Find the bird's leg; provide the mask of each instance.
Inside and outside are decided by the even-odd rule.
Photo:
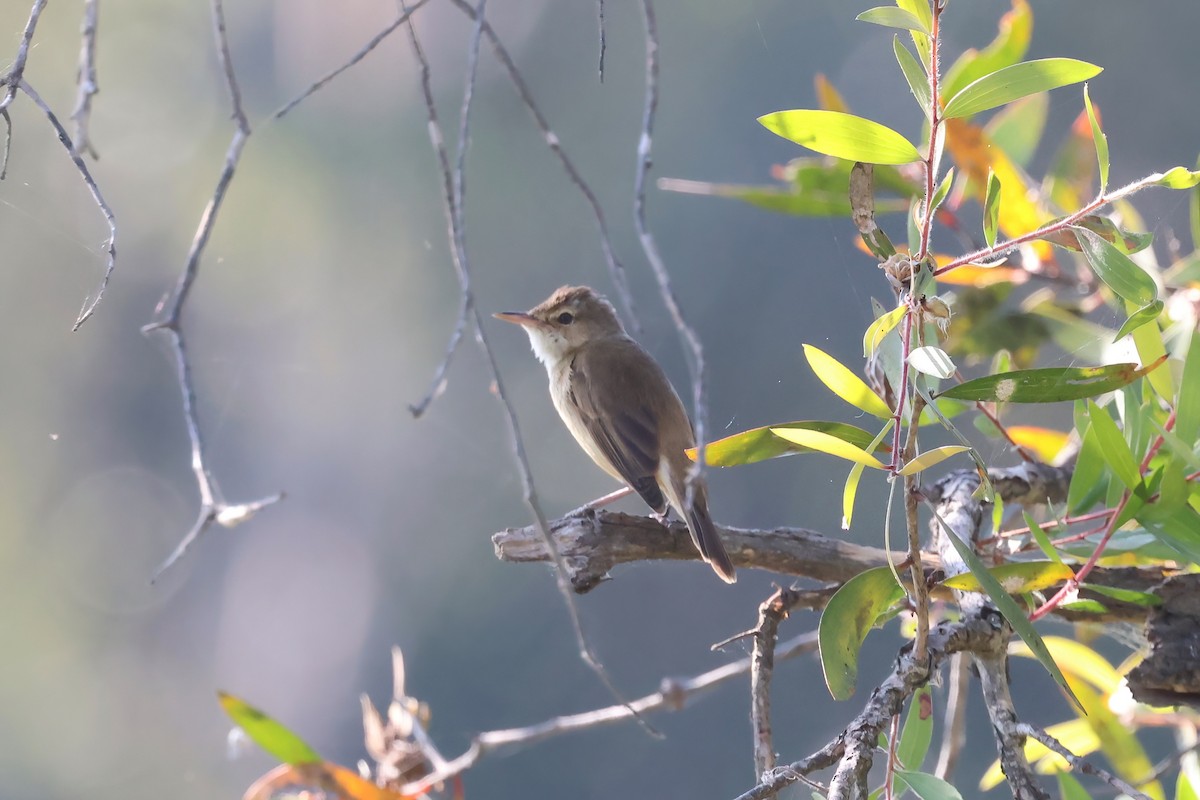
[[[662,512],[652,510],[651,515],[658,522],[665,527],[669,527],[670,523],[670,516],[671,510],[669,506]]]
[[[593,511],[610,504],[629,495],[633,492],[632,487],[624,486],[619,489],[589,502],[578,508],[568,513],[566,516],[577,516],[589,511]]]

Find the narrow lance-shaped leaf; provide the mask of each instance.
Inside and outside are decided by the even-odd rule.
[[[848,442],[858,447],[869,448],[873,436],[863,429],[845,423],[820,421],[796,421],[751,429],[708,443],[705,448],[705,459],[708,466],[727,467],[753,463],[782,456],[811,452],[812,449],[782,439],[771,432],[772,428],[790,428],[819,431]],[[690,459],[696,460],[696,448],[690,448],[685,452]]]
[[[860,378],[831,356],[813,345],[805,344],[803,349],[810,366],[818,378],[833,392],[847,402],[859,409],[882,419],[889,419],[893,414],[883,400]]]
[[[322,759],[307,743],[287,728],[257,708],[237,697],[223,692],[218,692],[218,700],[226,714],[246,733],[248,737],[268,753],[286,764],[295,765],[320,763]]]
[[[1157,173],[1148,177],[1145,182],[1176,189],[1190,189],[1200,184],[1200,170],[1192,171],[1178,165],[1164,173]]]
[[[919,770],[928,752],[932,740],[933,722],[933,701],[931,688],[926,684],[918,689],[913,695],[896,750],[896,754],[901,764],[909,770]]]
[[[781,428],[771,428],[772,433],[784,439],[812,450],[816,450],[877,469],[886,469],[885,465],[864,450],[843,440],[822,432],[810,430]]]
[[[777,135],[820,153],[848,160],[879,164],[905,164],[920,160],[921,156],[914,145],[899,133],[879,123],[853,115],[834,111],[800,109],[776,112],[762,116],[757,120],[766,128]]]
[[[948,101],[943,113],[944,118],[967,117],[1005,104],[1026,96],[1090,79],[1102,71],[1101,67],[1082,61],[1065,58],[1050,58],[1019,63],[1006,67],[984,76],[966,86]]]
[[[896,581],[890,568],[885,566],[866,570],[847,581],[830,599],[820,619],[818,633],[821,660],[827,686],[832,696],[839,700],[849,699],[853,695],[857,676],[857,663],[859,651],[868,633],[880,615],[905,596],[905,591]]]
[[[1100,184],[1099,191],[1102,195],[1107,187],[1110,165],[1107,138],[1101,128],[1090,97],[1088,85],[1084,84],[1084,100],[1094,142],[1098,163]]]
[[[852,466],[843,489],[843,514],[841,526],[843,530],[849,530],[852,522],[854,502],[865,464],[856,462]],[[875,452],[882,444],[885,437],[892,429],[895,424],[895,420],[888,420],[866,449],[870,452]]]
[[[856,20],[888,27],[925,33],[929,32],[920,19],[906,10],[892,6],[876,7],[863,12],[857,16]]]
[[[936,396],[975,401],[1033,403],[1054,402],[1092,397],[1126,386],[1160,365],[1164,358],[1141,369],[1135,364],[1127,363],[1085,368],[1044,368],[1016,371],[974,379],[939,392]]]
[[[929,468],[955,455],[968,451],[971,448],[961,445],[947,445],[930,450],[915,457],[903,466],[897,474],[905,476],[917,473]]]
[[[950,542],[995,606],[1055,680],[1078,706],[1079,702],[1037,631],[1024,612],[1005,591],[967,544],[939,517],[944,537]]]
[[[893,36],[893,47],[897,61],[912,93],[918,104],[928,118],[931,112],[931,104],[930,89],[928,77],[920,62],[901,41],[899,36]]]
[[[1022,509],[1024,520],[1040,550],[1052,561],[1058,564],[1064,563],[1062,558],[1054,547],[1048,536],[1040,525],[1030,514],[1028,510]]]
[[[930,774],[903,770],[896,770],[895,775],[897,782],[907,786],[919,800],[962,800],[962,796],[954,786],[942,779]]]
[[[989,169],[983,213],[984,237],[988,248],[994,247],[997,236],[1000,202],[1001,185],[997,176]]]
[[[1119,296],[1141,307],[1152,304],[1157,298],[1157,288],[1152,277],[1111,243],[1093,231],[1082,227],[1074,227],[1073,230],[1091,267],[1110,289]]]
[[[1146,325],[1155,321],[1162,312],[1165,306],[1162,300],[1157,300],[1135,311],[1123,324],[1114,337],[1114,342]]]
[[[1089,400],[1087,407],[1092,430],[1096,432],[1098,444],[1105,461],[1119,480],[1131,491],[1142,485],[1141,474],[1136,460],[1131,450],[1111,416],[1093,402]]]
[[[870,325],[864,335],[863,344],[863,354],[865,358],[872,355],[886,336],[899,324],[907,310],[907,306],[903,304],[881,315]]]
[[[1060,561],[1036,561],[1005,564],[989,569],[989,573],[1008,594],[1023,594],[1048,588],[1059,584],[1073,577],[1075,572]],[[983,591],[979,581],[972,573],[966,572],[946,579],[943,584],[952,589],[976,592]]]

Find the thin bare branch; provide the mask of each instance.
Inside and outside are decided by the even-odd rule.
[[[658,30],[653,0],[641,0],[645,27],[646,73],[642,126],[638,145],[633,204],[635,227],[644,253],[659,287],[660,293],[679,335],[687,359],[693,390],[693,424],[695,432],[697,456],[688,478],[686,505],[690,506],[697,482],[702,478],[705,461],[707,407],[706,402],[705,365],[702,344],[697,333],[686,321],[671,285],[670,276],[647,223],[645,210],[647,177],[652,163],[652,139],[659,94]]]
[[[188,353],[181,323],[182,311],[198,274],[202,255],[251,131],[242,103],[230,52],[224,18],[222,0],[212,0],[211,10],[215,42],[231,105],[235,128],[216,187],[202,214],[182,271],[172,292],[160,301],[154,312],[154,320],[141,328],[144,335],[161,331],[167,335],[174,360],[183,403],[184,417],[192,450],[191,464],[200,495],[200,507],[197,520],[172,553],[153,574],[152,583],[183,556],[198,539],[216,523],[225,527],[232,527],[251,518],[256,512],[283,499],[283,492],[244,504],[228,504],[208,466]]]
[[[430,0],[415,0],[404,13],[382,30],[376,34],[346,62],[327,73],[311,84],[298,95],[275,111],[269,119],[274,120],[281,119],[306,99],[363,59],[391,34],[408,21],[413,14]]]
[[[86,153],[94,159],[100,158],[90,140],[89,129],[92,99],[99,91],[96,67],[96,39],[98,19],[98,0],[84,0],[84,14],[81,26],[81,44],[77,74],[77,88],[76,103],[70,117],[75,122],[73,141],[76,150],[82,154]]]
[[[11,150],[12,134],[12,123],[8,108],[0,109],[0,117],[2,117],[5,123],[5,140],[2,157],[0,157],[0,180],[5,180],[7,173],[7,167]]]
[[[908,650],[901,652],[892,671],[871,694],[863,709],[835,739],[808,757],[782,767],[777,767],[761,778],[756,786],[739,796],[736,800],[763,800],[775,796],[783,789],[815,771],[838,765],[828,790],[830,800],[867,798],[867,776],[871,767],[879,735],[899,712],[915,690],[926,683],[947,656],[957,652],[985,650],[994,646],[1001,637],[999,629],[983,619],[971,619],[956,623],[943,623],[930,631],[928,659],[917,661]]]
[[[66,130],[48,105],[25,79],[20,79],[18,86],[39,108],[54,128],[60,142],[65,148],[80,174],[92,197],[104,216],[109,227],[109,236],[104,246],[107,253],[107,260],[104,274],[94,297],[85,302],[73,326],[73,330],[78,330],[83,323],[93,315],[102,298],[111,278],[115,265],[117,228],[114,214],[102,195],[85,162],[74,147]],[[5,163],[7,160],[7,144],[5,150]]]
[[[1118,791],[1129,797],[1141,800],[1149,800],[1148,796],[1117,776],[1103,769],[1099,768],[1068,750],[1063,744],[1043,729],[1033,725],[1022,723],[1017,726],[1020,733],[1036,740],[1066,760],[1074,770],[1093,776],[1103,781]]]
[[[628,721],[640,715],[661,711],[678,711],[683,709],[692,698],[752,669],[753,657],[745,657],[692,677],[680,679],[663,678],[660,690],[624,704],[618,704],[582,713],[560,716],[526,727],[490,731],[475,736],[470,747],[461,755],[446,763],[442,769],[399,788],[402,794],[415,796],[471,768],[486,756],[534,744],[562,735]],[[807,632],[782,643],[774,657],[780,661],[816,651],[817,645],[815,632]]]
[[[531,91],[517,67],[515,61],[490,24],[485,21],[483,32],[493,49],[495,56],[507,73],[522,102],[529,111],[547,146],[559,160],[569,179],[582,195],[590,208],[598,230],[601,248],[611,280],[635,334],[640,332],[641,328],[625,268],[617,256],[608,229],[606,218],[596,195],[565,151],[559,138],[538,106]],[[474,10],[466,0],[453,0],[454,4],[470,18],[475,19]]]
[[[606,36],[605,0],[597,0],[598,24],[599,46],[598,69],[600,82],[604,83],[606,47],[607,47]]]
[[[468,49],[466,81],[460,115],[456,155],[452,169],[441,127],[427,82],[422,82],[429,123],[428,128],[443,179],[443,197],[454,269],[459,282],[462,301],[468,311],[475,336],[492,378],[495,395],[504,412],[513,457],[521,477],[525,503],[534,521],[534,527],[549,559],[555,564],[556,584],[567,608],[582,660],[591,668],[615,699],[628,709],[650,733],[658,735],[625,701],[594,652],[585,634],[568,579],[568,566],[558,551],[550,532],[549,525],[538,499],[520,428],[473,297],[465,227],[465,162],[470,139],[469,122],[480,46],[486,21],[485,12],[486,0],[481,0],[475,10],[475,25]],[[415,37],[415,31],[410,25],[410,36]]]
[[[47,0],[35,0],[18,44],[18,49],[12,65],[7,73],[0,80],[0,84],[7,87],[3,97],[0,101],[0,110],[7,109],[12,102],[21,83],[31,44],[40,16],[47,4]]]
[[[753,732],[753,747],[756,779],[761,780],[766,773],[775,768],[776,760],[772,734],[770,688],[776,655],[775,651],[779,625],[802,598],[802,594],[788,589],[780,588],[760,605],[758,623],[753,633],[753,647],[751,657],[751,720]]]
[[[960,756],[966,743],[966,704],[969,686],[969,673],[966,660],[962,654],[956,654],[950,662],[946,709],[944,718],[942,743],[934,773],[937,777],[950,782]]]

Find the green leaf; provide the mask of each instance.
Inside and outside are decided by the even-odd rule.
[[[1164,303],[1160,300],[1156,300],[1151,303],[1135,311],[1123,324],[1114,337],[1114,342],[1144,326],[1155,321],[1164,309]]]
[[[1105,473],[1105,462],[1100,447],[1097,435],[1091,426],[1085,424],[1084,432],[1068,492],[1068,512],[1077,513],[1091,507],[1099,497],[1106,485],[1103,480]]]
[[[1128,490],[1144,489],[1138,463],[1131,450],[1111,416],[1090,400],[1087,405],[1091,430],[1095,431],[1102,456],[1114,474]]]
[[[1053,402],[1093,397],[1128,385],[1159,365],[1161,361],[1141,369],[1135,364],[1128,363],[1086,368],[1044,368],[1016,371],[974,379],[939,392],[936,396],[975,401],[1032,403]]]
[[[1164,173],[1157,173],[1147,177],[1146,182],[1175,189],[1190,189],[1200,184],[1200,170],[1192,171],[1178,165]]]
[[[846,113],[821,110],[800,109],[776,112],[762,116],[757,120],[766,128],[777,135],[820,153],[849,160],[875,164],[904,164],[920,160],[921,156],[914,145],[897,132],[876,122]]]
[[[1078,781],[1069,772],[1059,771],[1056,773],[1061,800],[1092,800],[1091,796]]]
[[[928,752],[931,743],[933,726],[933,709],[932,692],[927,683],[918,689],[913,695],[896,750],[896,754],[901,764],[906,768],[912,770],[919,770]]]
[[[847,581],[829,600],[819,622],[818,637],[821,660],[826,683],[832,696],[839,700],[849,699],[853,695],[857,676],[858,653],[868,633],[879,617],[905,596],[905,591],[896,581],[890,568],[885,566],[866,570]]]
[[[869,357],[874,353],[886,335],[892,331],[899,323],[907,310],[907,306],[903,304],[881,315],[869,326],[864,335],[863,342],[863,357]]]
[[[1015,64],[998,70],[982,77],[966,86],[948,101],[943,112],[944,118],[964,118],[1005,104],[1026,96],[1090,79],[1101,72],[1102,68],[1086,62],[1064,58],[1050,58]]]
[[[863,429],[845,423],[820,421],[796,421],[751,429],[707,444],[705,448],[705,460],[707,465],[721,467],[744,465],[778,457],[813,452],[810,448],[787,442],[772,434],[770,430],[790,428],[818,431],[838,438],[862,448],[869,447],[873,436]],[[692,448],[686,451],[689,458],[695,461],[696,449]]]
[[[860,463],[855,463],[849,473],[843,489],[843,514],[841,526],[843,530],[849,530],[852,522],[854,501],[865,465]],[[885,437],[892,429],[894,425],[894,420],[889,420],[865,449],[869,452],[875,452],[881,445]]]
[[[939,521],[943,527],[943,535],[953,546],[993,603],[1037,659],[1069,696],[1079,705],[1078,701],[1040,636],[1024,612],[991,574],[969,546],[962,541],[939,517]]]
[[[997,235],[1000,204],[1001,185],[997,176],[989,168],[983,212],[984,238],[988,247],[994,247]]]
[[[1166,519],[1153,521],[1142,521],[1145,528],[1155,535],[1157,539],[1167,545],[1193,564],[1200,564],[1200,515],[1190,507],[1185,507]]]
[[[1119,296],[1140,306],[1147,306],[1157,299],[1157,288],[1152,277],[1138,266],[1126,255],[1109,242],[1094,232],[1083,227],[1074,227],[1073,230],[1091,267],[1110,289]]]
[[[989,573],[998,583],[1005,592],[1016,595],[1042,590],[1062,583],[1074,577],[1074,571],[1060,560],[1019,562],[1000,565],[989,569]],[[949,588],[963,591],[980,592],[985,591],[974,574],[967,572],[946,579],[943,584]]]
[[[787,441],[809,449],[822,452],[880,470],[887,469],[884,464],[862,449],[834,436],[817,431],[791,428],[772,428],[771,432]]]
[[[1162,605],[1162,599],[1158,596],[1151,593],[1094,584],[1084,582],[1080,587],[1090,591],[1110,598],[1122,602],[1145,607],[1156,607]]]
[[[1021,167],[1027,167],[1035,152],[1044,130],[1049,101],[1047,93],[1039,93],[1014,102],[994,115],[985,128],[989,140],[1004,151],[1014,163]]]
[[[257,708],[250,705],[236,696],[218,691],[218,700],[226,714],[245,732],[247,736],[265,751],[282,762],[293,766],[297,765],[321,763],[323,759],[307,744],[295,734]]]
[[[1068,250],[1080,252],[1083,248],[1074,232],[1074,228],[1079,227],[1086,228],[1110,243],[1119,244],[1119,249],[1128,254],[1139,252],[1149,246],[1153,240],[1153,234],[1131,232],[1120,229],[1110,218],[1092,214],[1075,221],[1072,227],[1058,228],[1038,238]],[[1053,222],[1062,221],[1061,217]]]
[[[954,375],[957,369],[949,355],[936,346],[922,346],[912,350],[909,355],[909,364],[919,372],[941,379],[945,379]]]
[[[1024,520],[1038,546],[1047,557],[1052,561],[1059,564],[1063,564],[1064,562],[1043,528],[1036,522],[1027,510],[1022,509]]]
[[[807,360],[814,373],[833,393],[857,408],[881,419],[891,419],[892,412],[881,398],[861,379],[834,358],[813,345],[805,344],[803,348]]]
[[[1014,0],[1012,11],[1004,14],[1000,21],[996,38],[980,52],[969,48],[945,72],[942,89],[943,97],[952,97],[965,86],[979,78],[1020,61],[1025,55],[1030,44],[1033,20],[1031,10],[1026,0]]]
[[[896,780],[908,788],[921,800],[962,800],[960,793],[953,785],[935,776],[925,773],[896,770],[895,775]]]
[[[1184,367],[1177,401],[1175,406],[1176,416],[1174,432],[1186,445],[1191,446],[1200,438],[1200,333],[1193,332],[1184,363]]]
[[[1091,101],[1087,84],[1084,84],[1084,100],[1087,113],[1090,124],[1098,162],[1100,183],[1099,191],[1102,195],[1107,187],[1110,165],[1107,138],[1101,129]]]
[[[958,445],[947,445],[922,453],[905,464],[896,474],[905,476],[917,473],[929,468],[953,456],[971,450],[968,446]]]
[[[906,80],[912,94],[928,118],[931,106],[930,90],[928,76],[918,60],[900,40],[899,36],[894,36],[893,47],[897,61]]]
[[[947,196],[953,183],[954,175],[954,170],[952,167],[943,178],[934,193],[930,213],[935,213]]]
[[[926,30],[931,29],[932,23],[932,15],[928,0],[896,0],[896,5],[914,16],[921,21]],[[931,49],[929,36],[919,31],[909,31],[918,55],[927,72],[930,66],[930,55]]]
[[[855,19],[861,21],[883,26],[919,32],[928,34],[929,30],[924,26],[921,20],[906,10],[896,7],[885,6],[873,8],[859,14]]]

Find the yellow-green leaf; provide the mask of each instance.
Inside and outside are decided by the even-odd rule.
[[[920,152],[903,135],[879,123],[850,114],[828,110],[798,109],[775,112],[762,116],[757,120],[771,132],[816,152],[848,160],[876,164],[905,164],[920,160]]]
[[[1074,576],[1074,572],[1060,561],[1032,561],[1006,564],[991,568],[987,571],[1008,594],[1021,594],[1044,589],[1060,584]],[[948,578],[942,583],[949,588],[965,591],[980,592],[984,591],[975,575],[968,572]]]
[[[892,418],[892,413],[883,400],[858,376],[831,356],[814,346],[806,344],[803,350],[810,366],[818,378],[833,392],[847,402],[859,409],[882,419]]]
[[[1048,368],[1021,370],[974,379],[941,391],[935,396],[974,401],[1036,403],[1081,399],[1095,396],[1127,386],[1163,362],[1159,361],[1142,368],[1128,363],[1086,368]]]
[[[1005,67],[982,77],[963,88],[948,101],[943,112],[945,118],[964,118],[1005,104],[1026,96],[1090,79],[1102,71],[1101,67],[1079,60],[1064,58],[1049,58],[1019,63]]]
[[[967,451],[970,447],[959,445],[947,445],[922,453],[904,465],[897,473],[902,476],[911,475],[929,468],[954,455]]]
[[[907,309],[907,305],[901,305],[878,317],[869,327],[864,334],[863,343],[863,357],[869,357],[875,352],[886,335],[892,331],[902,320]]]
[[[812,452],[812,449],[782,439],[772,433],[772,428],[790,428],[819,431],[874,452],[879,448],[871,445],[872,435],[863,429],[845,423],[820,421],[795,421],[756,428],[732,435],[707,444],[705,448],[705,461],[708,466],[726,467],[748,464],[783,456]],[[686,451],[687,456],[694,461],[696,457],[696,448],[691,448]]]
[[[321,763],[323,759],[306,743],[298,736],[281,724],[257,708],[237,697],[224,692],[218,692],[218,700],[226,714],[245,732],[247,736],[265,751],[286,764],[297,765]]]
[[[1104,192],[1107,186],[1110,166],[1107,138],[1101,128],[1091,100],[1087,84],[1084,84],[1084,99],[1087,114],[1090,124],[1098,162],[1100,184],[1099,188],[1100,194]]]
[[[863,21],[882,26],[925,33],[929,32],[920,19],[906,10],[892,6],[876,7],[860,13],[855,19],[859,21]]]
[[[866,451],[832,435],[812,430],[785,428],[772,428],[771,433],[800,446],[832,455],[877,469],[884,470],[886,466]]]
[[[1001,183],[994,172],[989,169],[984,205],[983,218],[985,242],[989,248],[994,247],[997,235],[1000,204]]]

